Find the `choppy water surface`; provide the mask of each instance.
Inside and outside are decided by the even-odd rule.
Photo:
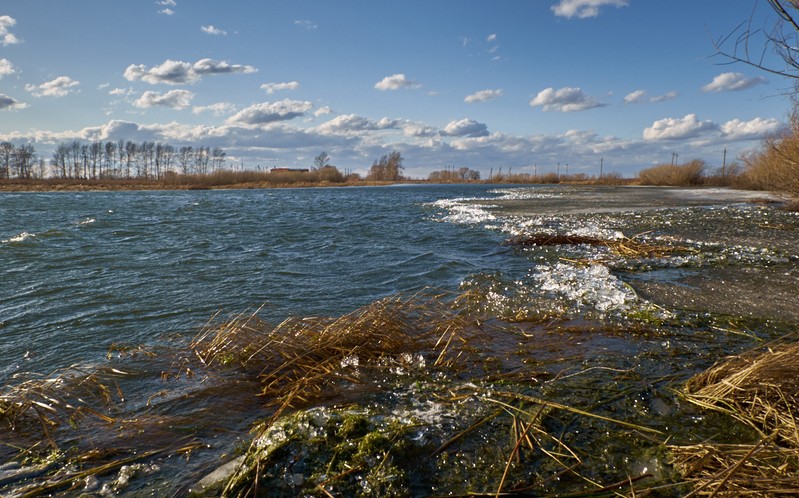
[[[682,424],[703,438],[705,416],[682,406],[667,390],[725,355],[737,353],[794,330],[799,321],[798,216],[770,204],[745,202],[763,194],[717,190],[591,187],[404,186],[400,187],[231,191],[1,194],[0,211],[0,382],[10,386],[72,366],[80,371],[109,366],[124,372],[125,409],[140,417],[153,412],[172,421],[149,439],[166,441],[188,433],[205,445],[188,460],[159,455],[129,483],[114,487],[114,473],[86,487],[99,494],[156,494],[184,490],[234,452],[252,422],[266,415],[253,382],[232,376],[162,381],[160,373],[174,369],[190,340],[216,312],[226,315],[261,309],[262,318],[277,323],[289,316],[338,316],[387,296],[433,289],[456,294],[472,292],[480,315],[510,326],[515,332],[499,335],[481,345],[483,356],[503,358],[502,375],[534,365],[540,381],[527,381],[534,393],[576,405],[597,399],[615,399],[602,408],[617,416],[662,430]],[[627,442],[587,439],[584,451],[601,456],[589,472],[599,477],[640,473],[642,467],[663,469],[663,460],[624,456]],[[684,250],[666,255],[619,256],[603,245],[514,245],[508,241],[541,234],[577,236],[607,241],[627,239]],[[431,416],[431,400],[395,381],[391,400],[368,389],[368,403],[409,411],[438,427],[458,428],[453,415]],[[158,360],[131,353],[134,349],[157,353]],[[0,465],[14,454],[0,451]],[[420,485],[418,495],[434,492]],[[226,416],[219,421],[220,400]]]

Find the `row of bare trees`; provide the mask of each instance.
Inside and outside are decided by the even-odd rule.
[[[170,173],[191,174],[207,174],[223,169],[227,155],[220,147],[192,146],[175,147],[171,145],[149,141],[137,142],[123,140],[87,143],[76,140],[59,144],[48,161],[36,154],[34,146],[30,144],[17,146],[10,142],[0,142],[0,178],[44,178],[48,176],[65,179],[122,179],[135,178],[160,180]]]
[[[61,178],[107,179],[131,178],[160,179],[170,173],[193,174],[205,174],[222,169],[226,158],[226,153],[219,147],[212,148],[203,146],[196,147],[188,146],[177,148],[171,145],[149,141],[137,142],[120,140],[116,141],[83,143],[76,141],[59,144],[52,156],[51,165],[54,176]]]
[[[43,176],[46,165],[43,160],[37,157],[33,146],[28,144],[17,147],[13,144],[9,142],[0,142],[0,178],[29,178],[39,176]]]
[[[441,182],[458,182],[475,181],[480,180],[480,172],[466,167],[461,167],[456,170],[454,166],[448,166],[443,170],[437,170],[430,173],[428,177],[428,181]]]

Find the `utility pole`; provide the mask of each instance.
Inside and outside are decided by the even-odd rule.
[[[726,177],[726,164],[727,148],[725,147],[723,151],[723,160],[722,169],[721,173],[723,178]]]
[[[559,180],[560,176],[560,162],[558,162],[557,165],[557,177]]]
[[[603,166],[604,158],[601,158],[600,163],[600,171],[599,178],[602,179],[603,175]]]

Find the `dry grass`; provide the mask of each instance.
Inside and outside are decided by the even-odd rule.
[[[763,440],[755,445],[702,444],[687,446],[673,446],[669,447],[675,469],[694,485],[694,489],[688,496],[719,496],[732,497],[742,496],[769,497],[779,495],[795,495],[799,489],[799,474],[797,470],[797,459],[799,459],[799,449],[780,447]]]
[[[745,171],[741,182],[744,187],[785,193],[794,198],[799,197],[799,115],[795,110],[792,116],[789,128],[776,136],[764,140],[760,149],[744,157]]]
[[[256,373],[262,385],[262,395],[278,407],[275,417],[286,409],[314,401],[341,382],[362,383],[363,375],[389,369],[406,368],[419,361],[419,355],[432,355],[424,360],[427,367],[455,369],[462,365],[470,349],[469,344],[482,334],[479,324],[458,314],[442,300],[436,297],[425,299],[415,296],[408,298],[397,296],[380,300],[339,318],[290,318],[273,327],[260,319],[256,313],[238,316],[218,326],[208,327],[195,340],[192,347],[204,365],[234,365]]]
[[[758,430],[765,436],[775,432],[784,443],[794,448],[799,448],[799,429],[795,418],[799,413],[799,343],[772,349],[758,354],[747,354],[731,358],[692,378],[684,387],[689,400],[701,406],[727,412]]]
[[[639,172],[639,177],[641,184],[645,185],[662,186],[694,186],[703,184],[705,165],[704,161],[698,160],[694,160],[681,165],[674,165],[664,164],[645,169]]]
[[[103,371],[83,372],[73,368],[45,377],[35,377],[14,385],[7,385],[0,396],[0,422],[7,427],[7,435],[23,428],[30,428],[38,426],[41,430],[41,438],[47,440],[53,448],[57,450],[57,444],[50,432],[65,425],[76,426],[81,419],[91,416],[107,423],[113,422],[114,418],[110,416],[111,408],[124,397],[113,379],[125,373],[111,369]]]
[[[696,494],[734,496],[745,494],[749,496],[771,496],[784,493],[786,489],[797,490],[799,486],[799,428],[797,421],[799,407],[799,343],[770,348],[761,353],[751,353],[726,359],[705,372],[694,377],[685,386],[685,398],[701,407],[723,412],[750,426],[760,434],[760,441],[753,445],[715,445],[707,444],[683,447],[670,447],[675,465],[688,480],[694,481]]]
[[[695,252],[691,249],[683,246],[661,245],[651,244],[644,242],[638,238],[645,234],[639,234],[632,237],[623,237],[617,240],[606,240],[592,237],[572,235],[535,234],[508,240],[507,244],[511,245],[530,246],[577,245],[604,246],[614,255],[626,258],[661,258],[676,253]]]

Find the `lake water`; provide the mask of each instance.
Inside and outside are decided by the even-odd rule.
[[[799,322],[798,217],[769,204],[745,202],[762,194],[717,190],[559,186],[426,185],[361,188],[159,192],[0,193],[0,384],[13,388],[30,379],[110,367],[138,373],[124,384],[129,411],[142,415],[162,386],[159,376],[212,317],[259,311],[264,319],[275,324],[288,317],[339,316],[388,296],[432,290],[453,293],[478,289],[482,294],[481,312],[507,323],[528,323],[547,333],[523,347],[496,345],[495,355],[529,354],[551,373],[586,367],[590,359],[614,368],[642,368],[642,378],[661,378],[685,367],[685,376],[708,366],[725,354],[738,352],[791,330]],[[213,468],[237,442],[245,441],[260,401],[229,400],[229,419],[221,429],[187,430],[208,446],[187,464],[162,461],[152,475],[114,492],[152,494],[181,489]],[[598,245],[529,246],[507,242],[541,234],[577,236],[604,241],[633,240],[685,248],[678,255],[621,257]],[[221,397],[206,377],[202,399],[188,379],[163,400],[160,414],[191,419],[199,409],[218,410],[208,399]],[[629,341],[603,331],[631,326],[643,315],[670,323],[654,337]],[[121,352],[136,349],[172,352],[169,360],[152,364]],[[555,330],[585,323],[600,331],[589,338],[573,331],[554,337]],[[596,357],[585,349],[590,345],[604,351]],[[249,400],[253,387],[241,387]],[[0,464],[14,454],[4,450]],[[639,364],[644,350],[651,359]],[[168,430],[158,438],[176,437]],[[671,417],[656,424],[674,424]]]

